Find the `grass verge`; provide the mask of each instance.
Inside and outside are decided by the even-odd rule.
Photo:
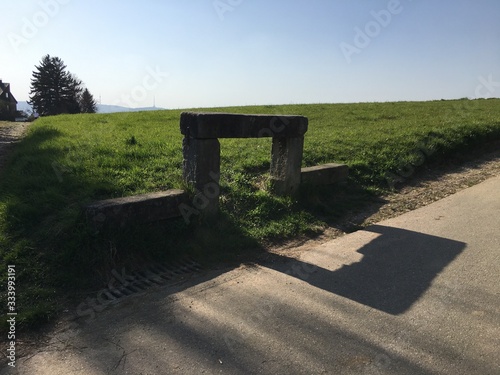
[[[101,115],[69,115],[43,118],[32,124],[26,137],[18,144],[0,178],[0,264],[1,302],[5,307],[7,264],[16,264],[18,323],[20,329],[32,327],[49,320],[57,311],[58,296],[97,287],[108,279],[110,270],[124,266],[137,266],[150,261],[168,261],[186,253],[205,260],[236,259],[247,250],[257,248],[264,242],[274,242],[300,235],[317,233],[346,213],[376,199],[379,194],[404,182],[406,178],[424,166],[479,149],[489,142],[500,140],[500,99],[490,100],[272,106],[216,108],[211,111],[244,113],[293,114],[308,116],[310,125],[305,142],[303,167],[334,161],[349,164],[351,174],[347,185],[302,189],[299,199],[274,197],[265,190],[270,160],[271,139],[221,140],[222,183],[221,214],[216,223],[195,222],[187,224],[180,220],[131,228],[124,233],[91,233],[81,213],[81,206],[95,200],[182,187],[182,137],[179,130],[180,111],[166,111]]]

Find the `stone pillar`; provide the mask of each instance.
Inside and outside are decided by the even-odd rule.
[[[197,210],[211,213],[218,211],[220,160],[220,151],[219,138],[250,138],[273,137],[273,142],[271,168],[271,176],[272,190],[278,195],[292,195],[296,193],[300,185],[302,156],[304,140],[304,135],[308,129],[308,118],[301,116],[262,115],[252,115],[221,113],[199,113],[185,112],[181,114],[180,125],[181,133],[185,136],[183,144],[184,164],[184,180],[193,185],[198,193],[195,199],[194,206]],[[280,125],[275,124],[280,120]]]
[[[183,174],[184,180],[195,188],[196,194],[193,203],[196,209],[205,214],[211,215],[218,213],[220,188],[219,184],[220,176],[220,144],[218,139],[194,139],[186,136],[183,141]]]
[[[274,194],[285,196],[296,194],[300,185],[301,179],[301,167],[303,152],[304,136],[290,138],[274,137],[272,143],[271,168],[270,167],[271,183],[271,188]]]

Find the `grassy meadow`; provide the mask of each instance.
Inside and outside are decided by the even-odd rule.
[[[421,102],[263,106],[209,109],[215,112],[302,115],[309,118],[309,130],[306,134],[303,167],[331,162],[346,163],[351,169],[347,185],[304,189],[297,199],[274,197],[265,190],[270,163],[271,139],[221,139],[221,213],[218,222],[206,223],[198,219],[187,225],[182,219],[131,228],[123,233],[113,232],[93,233],[87,226],[80,207],[95,200],[132,195],[174,188],[185,188],[182,179],[182,136],[179,129],[180,110],[115,114],[69,115],[41,118],[32,124],[25,138],[17,145],[0,177],[0,224],[1,302],[4,306],[7,263],[16,265],[18,284],[17,294],[20,326],[27,328],[51,319],[57,311],[60,296],[94,290],[109,278],[109,271],[116,267],[138,265],[150,261],[167,261],[187,253],[202,261],[231,259],[237,261],[238,255],[269,242],[274,243],[297,236],[317,233],[349,211],[358,209],[392,187],[404,184],[405,178],[434,163],[484,147],[487,143],[500,140],[500,99]]]

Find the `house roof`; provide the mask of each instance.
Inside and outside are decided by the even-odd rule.
[[[17,103],[18,103],[14,96],[10,91],[10,83],[2,82],[0,79],[0,96],[5,92],[9,93],[12,101],[12,99]]]

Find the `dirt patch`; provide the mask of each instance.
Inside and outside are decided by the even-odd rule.
[[[6,163],[9,154],[12,150],[14,144],[20,141],[20,140],[27,130],[30,124],[31,123],[0,122],[0,172],[1,172]]]
[[[427,205],[491,178],[500,175],[500,151],[496,151],[483,156],[477,160],[466,162],[464,165],[443,167],[437,170],[429,170],[422,176],[411,181],[399,191],[382,197],[385,202],[378,208],[377,212],[371,213],[362,213],[351,218],[353,224],[360,223],[359,225],[364,226],[376,223],[383,220],[394,217]]]

